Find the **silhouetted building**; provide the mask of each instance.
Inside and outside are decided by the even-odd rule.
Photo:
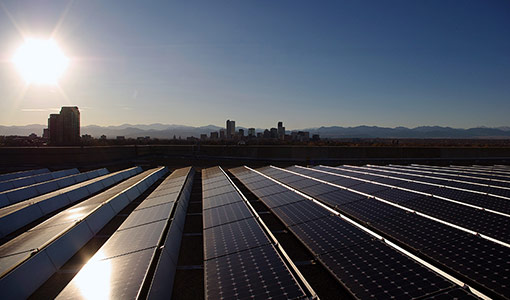
[[[207,140],[207,134],[200,134],[200,140],[204,140],[202,141]]]
[[[106,140],[107,138],[107,136],[105,135],[101,135],[100,139],[102,140]]]
[[[74,145],[79,144],[80,140],[80,113],[78,107],[74,106],[75,107],[62,107],[60,113],[61,114],[50,114],[48,121],[48,126],[50,143],[54,145]]]
[[[211,132],[210,135],[210,139],[213,140],[218,140],[219,137],[218,132]]]
[[[238,133],[239,138],[243,138],[244,136],[244,129],[240,129],[239,128]]]
[[[49,139],[49,130],[50,129],[47,128],[43,129],[43,136],[41,137],[48,139]]]
[[[279,121],[277,125],[278,125],[277,131],[278,139],[283,140],[285,136],[285,127],[283,126],[283,122]]]
[[[277,138],[278,136],[278,132],[277,128],[271,128],[270,131],[270,138]]]
[[[267,129],[265,129],[263,133],[263,138],[271,138],[271,132]]]
[[[256,136],[255,132],[255,128],[249,128],[248,131],[248,137],[254,137]]]
[[[223,140],[226,138],[225,131],[224,129],[220,129],[220,139]]]
[[[226,134],[229,139],[234,137],[235,135],[235,121],[227,120],[226,123]]]
[[[319,134],[315,134],[312,136],[312,140],[315,141],[320,141],[320,137]]]

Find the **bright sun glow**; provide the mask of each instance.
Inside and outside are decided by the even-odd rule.
[[[12,59],[13,62],[20,73],[27,83],[31,83],[45,85],[55,85],[69,64],[69,60],[59,48],[55,41],[51,40],[47,40],[27,39],[23,45],[18,49]]]

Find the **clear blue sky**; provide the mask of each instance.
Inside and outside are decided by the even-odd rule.
[[[281,119],[289,129],[333,125],[345,126],[368,125],[413,127],[423,125],[462,127],[510,125],[510,1],[429,0],[425,1],[162,1],[106,1],[102,0],[52,1],[0,1],[0,88],[0,125],[45,124],[49,113],[63,105],[78,105],[82,111],[82,124],[115,125],[126,123],[162,123],[191,125],[224,124],[225,119],[235,119],[240,126],[271,128]],[[20,31],[26,36],[46,38],[52,34],[72,61],[60,83],[60,88],[33,86],[23,89],[24,83],[9,61],[13,52],[22,41]]]

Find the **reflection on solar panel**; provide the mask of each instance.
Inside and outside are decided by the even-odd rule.
[[[510,245],[504,242],[509,241],[509,217],[492,213],[432,197],[425,196],[419,192],[411,193],[395,187],[381,191],[376,189],[364,188],[358,191],[356,185],[350,185],[349,192],[356,193],[366,198],[342,204],[315,197],[320,201],[334,208],[339,212],[351,217],[390,240],[394,241],[420,257],[438,266],[447,273],[457,276],[474,288],[484,290],[488,295],[501,296],[510,294],[510,289],[507,285],[503,284],[510,275],[510,262],[505,258],[510,256]],[[346,192],[344,187],[315,177],[309,170],[316,170],[317,174],[324,173],[328,168],[302,169],[307,171],[301,175],[300,168],[289,170],[277,169],[284,172],[326,185],[337,187],[338,192]],[[468,230],[473,229],[497,239],[491,240],[477,236]],[[437,219],[442,219],[462,227],[461,228],[442,223]],[[341,177],[346,173],[342,169],[331,173]],[[426,217],[412,212],[412,209],[424,214]],[[465,244],[468,240],[476,246],[472,246]],[[494,264],[494,257],[499,257],[498,263]],[[364,185],[373,184],[362,179]],[[500,280],[495,279],[494,273],[498,274]],[[285,183],[286,177],[280,181]],[[348,176],[355,174],[351,171]],[[291,181],[289,186],[294,187]],[[440,247],[440,251],[434,250]],[[481,266],[491,266],[486,268]]]
[[[103,189],[111,186],[142,171],[141,167],[136,167],[97,177],[47,194],[46,194],[23,201],[0,209],[0,237],[3,237],[28,224],[67,205],[75,203]]]
[[[185,168],[176,171],[164,180],[128,217],[118,229],[59,295],[58,299],[75,299],[87,291],[93,291],[94,298],[122,298],[153,297],[168,298],[171,294],[182,234],[182,227],[189,198],[189,193],[194,172],[189,168]],[[165,193],[166,202],[159,200],[157,205],[145,205],[155,198],[161,198],[161,191],[175,190],[175,186],[179,188],[175,193]],[[104,289],[96,290],[96,286],[104,284],[104,280],[108,283]],[[152,282],[159,282],[158,286],[153,288]],[[155,269],[155,273],[150,273],[151,266]]]
[[[0,290],[10,298],[26,298],[70,258],[122,209],[139,195],[167,171],[165,167],[150,170],[135,176],[104,192],[99,194],[65,210],[6,243],[0,246]],[[40,269],[44,271],[38,272],[33,272]],[[23,285],[23,289],[18,288]]]
[[[202,170],[203,182],[204,255],[205,299],[226,299],[257,298],[269,299],[274,298],[290,299],[305,298],[307,293],[299,283],[295,275],[296,270],[291,271],[274,246],[259,222],[241,195],[235,188],[226,175],[219,167]],[[213,196],[205,191],[217,190],[216,186],[221,186],[227,190],[232,189],[236,192],[225,193]],[[263,195],[276,193],[283,190],[275,187],[269,192],[267,186],[260,186],[264,191]],[[213,201],[214,205],[209,204]]]

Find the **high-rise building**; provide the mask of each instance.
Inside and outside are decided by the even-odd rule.
[[[213,140],[217,140],[219,137],[218,132],[211,132],[210,135],[210,139]]]
[[[248,131],[248,137],[254,137],[256,136],[255,132],[255,128],[249,128]]]
[[[277,130],[278,139],[283,140],[285,136],[285,127],[283,126],[283,122],[281,121],[276,125],[278,125]]]
[[[238,136],[239,138],[243,138],[244,136],[244,129],[239,129],[238,132]]]
[[[51,114],[48,120],[48,124],[49,138],[51,144],[56,145],[74,145],[79,144],[80,140],[80,113],[78,107],[74,106],[75,107],[62,107],[60,113],[61,114]]]
[[[270,131],[270,137],[273,138],[278,138],[278,132],[277,128],[271,128]]]
[[[227,120],[226,123],[226,137],[229,139],[233,138],[235,135],[235,121],[233,120]]]

